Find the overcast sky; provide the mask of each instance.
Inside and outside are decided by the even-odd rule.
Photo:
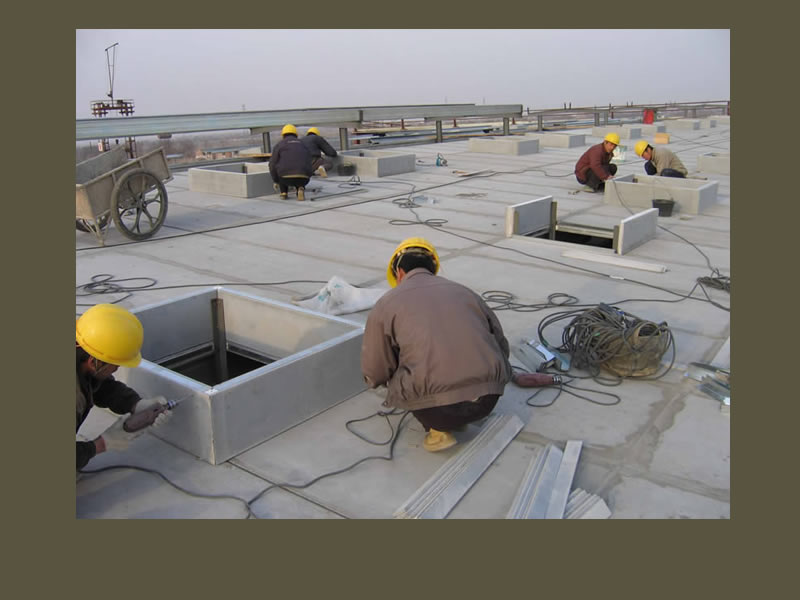
[[[389,29],[323,30],[176,30],[158,29],[106,30],[76,30],[76,118],[91,118],[90,100],[108,100],[109,71],[105,49],[115,43],[113,98],[134,100],[136,116],[327,107],[449,103],[522,104],[524,108],[556,108],[571,102],[573,107],[615,104],[728,100],[730,96],[730,29],[607,30],[458,29],[436,30]]]

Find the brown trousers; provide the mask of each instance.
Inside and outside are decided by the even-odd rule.
[[[440,431],[451,431],[488,416],[494,408],[500,396],[495,394],[482,396],[475,401],[468,401],[447,405],[411,411],[414,416],[424,427],[426,432],[432,429]]]

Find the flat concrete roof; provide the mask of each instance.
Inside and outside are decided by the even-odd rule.
[[[495,412],[518,416],[525,425],[454,508],[447,518],[505,519],[531,458],[549,443],[563,449],[569,439],[583,442],[573,486],[602,497],[615,518],[730,518],[730,417],[685,374],[690,361],[729,366],[730,313],[705,301],[701,291],[685,301],[665,290],[687,295],[699,278],[710,275],[708,263],[730,275],[730,175],[696,172],[700,154],[730,151],[730,124],[718,124],[715,128],[672,132],[670,145],[693,175],[718,182],[717,202],[702,214],[660,218],[657,236],[624,257],[667,266],[667,272],[653,272],[565,257],[562,253],[574,248],[613,256],[610,250],[530,238],[505,238],[505,207],[550,194],[558,204],[558,219],[607,218],[621,208],[603,204],[603,195],[584,192],[572,173],[577,159],[592,144],[591,127],[569,131],[587,134],[585,147],[543,148],[536,154],[517,156],[468,152],[468,140],[386,148],[387,152],[414,153],[416,171],[382,178],[362,177],[358,187],[336,174],[309,182],[310,202],[282,201],[273,195],[247,199],[189,191],[187,172],[176,171],[167,186],[169,210],[164,226],[148,241],[132,243],[111,225],[103,248],[92,234],[76,231],[76,287],[102,273],[118,278],[153,278],[154,287],[117,294],[76,295],[76,315],[95,303],[117,301],[131,309],[174,298],[201,287],[221,285],[287,303],[316,291],[334,275],[358,286],[384,287],[386,263],[397,244],[406,237],[422,235],[438,247],[443,275],[480,293],[502,289],[523,305],[543,303],[554,292],[575,295],[581,304],[626,302],[619,307],[644,319],[668,323],[677,345],[672,371],[657,380],[628,379],[616,387],[601,386],[589,379],[576,382],[593,401],[608,402],[615,393],[621,401],[606,407],[563,392],[549,407],[530,407],[526,402],[535,390],[508,384]],[[363,392],[215,467],[147,432],[124,453],[107,452],[93,458],[86,471],[128,464],[133,467],[80,475],[76,484],[76,516],[82,518],[247,518],[245,504],[231,498],[203,498],[182,492],[147,470],[155,471],[192,493],[253,499],[275,483],[298,486],[271,487],[250,508],[258,518],[387,518],[481,430],[477,424],[458,434],[460,445],[435,455],[422,449],[423,429],[409,414],[395,444],[393,460],[371,460],[307,486],[310,481],[369,456],[388,456],[388,447],[371,445],[345,428],[347,421],[370,416],[381,408],[382,394],[376,390]],[[511,345],[535,337],[540,320],[564,309],[556,307],[534,312],[496,310]],[[117,416],[95,407],[78,434],[90,439],[102,432]],[[365,437],[380,441],[391,435],[386,420],[374,418],[352,426]],[[618,175],[645,173],[631,141]],[[715,303],[729,307],[731,297],[723,290],[707,290]],[[392,222],[418,220],[444,219],[442,227]],[[413,213],[401,205],[409,196],[421,196]],[[547,388],[533,402],[546,404],[556,393]],[[364,324],[368,310],[343,316]],[[549,341],[560,342],[560,329],[546,330]],[[308,283],[259,284],[309,279]],[[448,165],[436,167],[438,153]],[[481,176],[458,176],[482,170]]]

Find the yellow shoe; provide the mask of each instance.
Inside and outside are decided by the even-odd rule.
[[[432,429],[430,429],[423,442],[423,446],[427,451],[434,452],[441,451],[450,448],[458,443],[454,436],[448,432],[443,432]]]
[[[304,193],[304,187],[298,187],[297,190],[297,197],[298,201],[303,201],[305,200]]]
[[[282,192],[280,193],[280,197],[283,201],[284,200],[288,199],[288,193],[284,192]]]
[[[320,177],[327,178],[327,173],[324,167],[322,166],[320,166],[317,170],[317,172]]]

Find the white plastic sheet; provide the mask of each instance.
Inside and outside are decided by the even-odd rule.
[[[339,315],[362,311],[371,308],[377,301],[389,288],[359,288],[354,286],[337,276],[333,276],[328,282],[317,294],[310,298],[292,299],[292,303],[298,306],[324,314]]]

